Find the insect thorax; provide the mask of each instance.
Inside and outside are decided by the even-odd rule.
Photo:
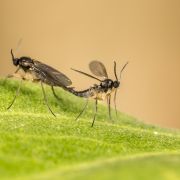
[[[113,88],[113,84],[114,84],[112,80],[110,79],[106,79],[100,83],[100,85],[102,89],[103,90],[105,91],[103,92],[107,92],[108,90]]]
[[[91,98],[101,100],[105,100],[107,97],[108,96],[112,93],[114,92],[115,88],[113,86],[113,81],[108,79],[104,80],[104,81],[99,84],[101,85],[96,85],[92,88],[91,89],[91,94],[92,94]]]

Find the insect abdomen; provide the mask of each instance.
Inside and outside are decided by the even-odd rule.
[[[94,92],[92,88],[87,89],[82,91],[77,91],[72,88],[68,88],[68,90],[71,94],[72,93],[77,96],[81,97],[85,97],[86,98],[94,96]]]

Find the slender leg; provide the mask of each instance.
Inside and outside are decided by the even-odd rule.
[[[116,100],[117,90],[116,88],[114,95],[114,104],[116,115],[116,119],[117,117],[117,113]]]
[[[96,97],[95,102],[95,111],[93,121],[91,127],[93,127],[96,117],[98,108],[97,105],[98,105],[98,101]]]
[[[16,93],[11,103],[7,108],[8,111],[14,103],[16,99],[19,94],[20,88],[21,88],[22,80],[21,80],[19,84],[18,89],[17,88]]]
[[[55,98],[59,101],[63,100],[57,96],[59,95],[57,95],[53,86],[51,86],[52,91]]]
[[[108,98],[108,106],[109,120],[111,120],[112,119],[111,114],[111,95],[110,95],[106,98]]]
[[[14,73],[14,74],[9,74],[6,76],[3,82],[4,85],[9,77],[10,78],[14,77],[14,75],[15,74],[20,70],[20,67],[18,67],[16,71]]]
[[[45,92],[42,81],[41,80],[41,85],[43,93],[44,99],[45,102],[49,110],[52,114],[52,115],[56,117],[56,116],[51,109],[48,104],[48,102]]]
[[[79,120],[77,119],[82,115],[86,108],[88,104],[88,99],[87,97],[86,102],[83,108],[79,114],[76,118],[75,120]]]
[[[15,75],[11,74],[9,74],[6,76],[6,80],[7,78],[11,78]],[[18,73],[18,72],[20,69],[20,67],[18,67],[14,73],[14,74]]]
[[[15,72],[15,75],[20,69],[20,68],[19,66]]]

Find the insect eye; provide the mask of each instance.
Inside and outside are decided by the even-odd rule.
[[[16,58],[14,60],[13,58],[13,63],[16,67],[19,63],[19,59],[17,58]]]
[[[115,81],[114,82],[114,87],[117,88],[119,87],[120,83],[121,82]]]

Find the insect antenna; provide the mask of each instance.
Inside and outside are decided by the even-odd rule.
[[[16,59],[14,57],[13,50],[11,48],[11,52],[12,60]]]
[[[22,43],[23,39],[21,37],[18,42],[15,50],[16,52],[20,50],[19,49]]]
[[[118,79],[121,79],[121,75],[123,71],[128,64],[130,62],[127,62],[123,67],[120,72],[120,78]]]
[[[129,62],[126,63],[123,67],[120,72],[120,76],[119,80],[118,80],[116,70],[116,63],[114,60],[114,73],[117,81],[119,81],[120,81],[122,72],[123,72],[125,68],[128,64]],[[117,114],[118,116],[117,111],[116,100],[117,94],[117,90],[119,89],[116,89],[114,95],[114,104],[116,116],[116,119],[118,117]]]
[[[22,42],[22,38],[20,38],[17,44],[15,51],[16,53],[18,51],[20,46],[21,46]],[[15,59],[12,48],[11,50],[12,59],[13,61]]]
[[[117,81],[118,81],[117,73],[116,68],[116,61],[114,61],[114,74]]]

